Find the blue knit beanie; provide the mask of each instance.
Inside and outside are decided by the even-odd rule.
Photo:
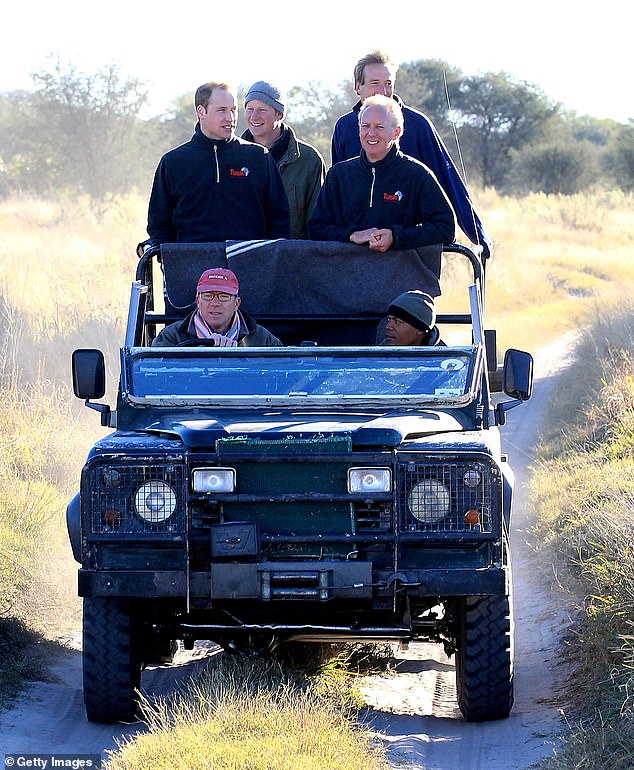
[[[284,99],[278,88],[271,84],[265,81],[256,81],[249,89],[245,97],[244,102],[245,108],[250,100],[255,99],[262,101],[284,115],[285,111]]]

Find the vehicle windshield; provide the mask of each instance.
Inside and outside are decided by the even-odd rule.
[[[246,352],[238,349],[220,351],[171,349],[139,349],[130,355],[127,362],[126,393],[131,401],[190,402],[262,402],[324,403],[358,401],[364,403],[380,401],[456,401],[462,403],[469,398],[473,376],[474,348],[409,348],[405,355],[401,349],[376,348],[344,352],[340,349],[293,350],[280,348]]]

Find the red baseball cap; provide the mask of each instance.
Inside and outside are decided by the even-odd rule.
[[[206,269],[202,274],[197,285],[197,293],[212,291],[225,292],[234,295],[239,295],[239,282],[232,270],[221,268]]]

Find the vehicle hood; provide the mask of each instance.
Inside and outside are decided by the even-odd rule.
[[[178,439],[190,449],[213,448],[217,440],[221,438],[244,436],[261,439],[289,436],[302,437],[351,435],[353,446],[382,447],[397,447],[405,441],[441,434],[458,433],[474,427],[466,424],[463,413],[451,413],[435,410],[414,413],[402,412],[386,414],[351,413],[329,415],[321,413],[266,413],[245,418],[243,414],[232,414],[211,417],[203,416],[186,419],[173,415],[164,415],[138,429],[144,434],[151,434],[164,439]]]

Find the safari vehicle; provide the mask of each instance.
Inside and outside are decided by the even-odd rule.
[[[165,245],[143,255],[132,289],[116,407],[97,401],[105,395],[105,363],[100,350],[84,349],[73,352],[73,389],[112,431],[92,448],[82,472],[80,490],[67,507],[68,526],[84,605],[83,636],[84,698],[89,721],[106,722],[132,718],[144,665],[169,660],[179,639],[187,649],[198,640],[213,640],[227,650],[271,651],[280,645],[311,641],[364,640],[432,640],[456,656],[457,702],[466,721],[507,718],[513,704],[513,625],[509,537],[513,476],[501,447],[499,430],[507,411],[531,396],[533,362],[529,354],[510,349],[498,368],[494,333],[484,331],[484,269],[479,257],[464,246],[452,244],[423,255],[414,251],[375,256],[355,245],[284,241],[275,243]],[[188,312],[203,268],[229,265],[239,277],[243,306],[286,344],[278,348],[150,347],[158,328]],[[443,337],[461,329],[465,342],[428,347],[388,347],[376,343],[377,327],[390,302],[399,292],[434,283],[449,255],[467,265],[464,312],[439,314]],[[491,384],[500,375],[508,399],[493,405]],[[165,303],[153,286],[164,280]]]

